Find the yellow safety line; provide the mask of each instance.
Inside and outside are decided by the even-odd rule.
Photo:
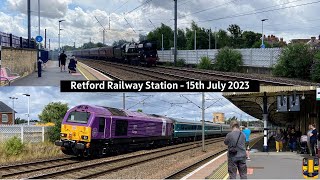
[[[225,180],[229,178],[229,173],[227,173],[227,175],[222,179]]]
[[[78,69],[83,76],[88,80],[90,79],[81,71],[81,68],[78,68]]]

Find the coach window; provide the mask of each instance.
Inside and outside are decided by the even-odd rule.
[[[8,115],[6,114],[2,114],[2,123],[8,123]]]
[[[101,117],[98,118],[99,122],[99,132],[104,132],[105,126],[105,118]]]

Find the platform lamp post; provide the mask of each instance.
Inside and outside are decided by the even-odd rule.
[[[59,38],[59,54],[61,50],[60,47],[60,31],[64,29],[61,29],[61,22],[66,21],[64,20],[59,20],[59,35],[58,33],[59,37],[58,40]]]
[[[8,98],[12,99],[12,114],[13,122],[13,126],[15,123],[15,115],[14,104],[14,100],[15,100],[19,99],[15,97],[10,97]]]
[[[27,118],[28,122],[28,125],[30,125],[30,94],[22,94],[27,97],[28,97],[28,114]]]
[[[262,21],[262,41],[261,48],[264,48],[265,47],[264,42],[264,38],[263,25],[264,21],[267,21],[269,19],[264,19],[260,20]]]

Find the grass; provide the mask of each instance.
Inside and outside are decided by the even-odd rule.
[[[21,153],[17,155],[6,155],[5,152],[5,147],[4,143],[0,143],[0,164],[15,163],[13,162],[24,161],[33,161],[36,159],[48,158],[52,158],[63,155],[59,147],[55,146],[53,143],[47,142],[43,142],[45,143],[36,143],[24,144],[24,147]]]

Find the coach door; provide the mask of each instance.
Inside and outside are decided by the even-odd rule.
[[[94,122],[95,122],[92,129],[92,137],[95,139],[103,139],[105,138],[105,134],[106,120],[104,117],[96,117]]]

